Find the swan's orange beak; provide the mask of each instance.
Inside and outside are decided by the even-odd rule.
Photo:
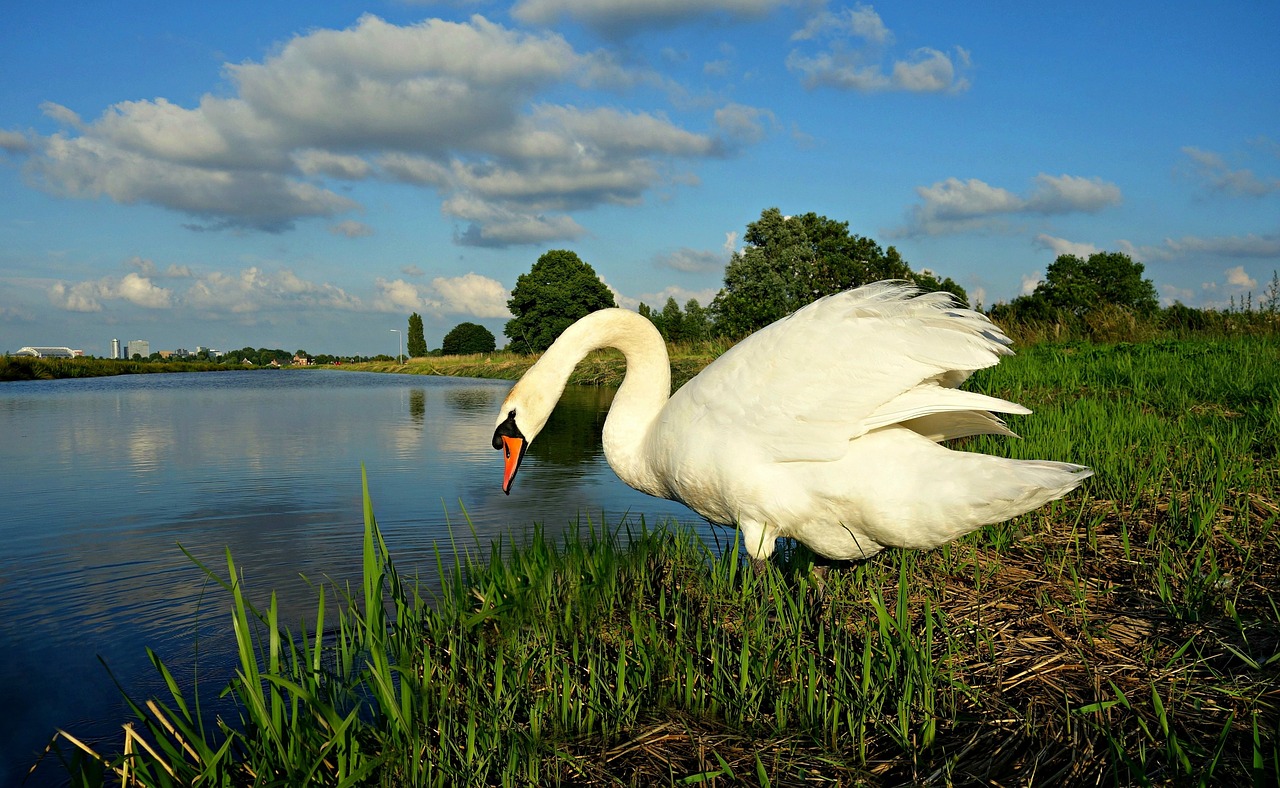
[[[522,437],[501,436],[502,443],[504,451],[505,463],[503,485],[504,494],[510,494],[510,487],[522,459],[526,444]]]

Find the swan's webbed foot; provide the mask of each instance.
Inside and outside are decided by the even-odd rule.
[[[769,560],[766,558],[749,557],[749,561],[754,572],[757,577],[762,577],[767,574],[769,567]]]

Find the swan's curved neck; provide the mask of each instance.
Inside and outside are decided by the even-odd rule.
[[[671,394],[669,361],[665,343],[657,330],[647,318],[625,309],[607,309],[594,312],[575,323],[564,332],[537,363],[560,384],[555,390],[557,399],[574,367],[591,351],[607,347],[619,349],[626,359],[626,373],[613,401],[603,429],[603,446],[608,463],[623,481],[638,489],[655,495],[658,482],[647,458],[645,444],[648,433]]]

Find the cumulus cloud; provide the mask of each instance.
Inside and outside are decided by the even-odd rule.
[[[74,312],[99,312],[104,310],[103,301],[120,301],[151,309],[165,309],[172,305],[172,291],[154,284],[149,277],[132,271],[121,278],[107,277],[94,281],[86,281],[77,283],[57,282],[51,286],[48,293],[51,302],[55,307]]]
[[[107,197],[122,204],[147,203],[199,218],[197,229],[242,228],[283,232],[305,218],[336,218],[361,207],[328,184],[378,178],[436,190],[446,215],[457,222],[459,243],[494,246],[575,239],[584,229],[568,214],[605,204],[637,204],[653,188],[683,179],[679,162],[722,156],[731,147],[759,140],[767,113],[732,104],[715,118],[720,137],[685,129],[656,112],[627,112],[605,107],[559,105],[542,99],[564,85],[613,87],[652,82],[653,74],[620,64],[607,54],[578,52],[558,33],[510,29],[478,15],[460,23],[435,19],[399,26],[368,14],[346,30],[319,29],[294,37],[261,61],[229,64],[223,69],[230,89],[204,95],[192,108],[163,99],[118,102],[88,124],[62,104],[46,103],[42,110],[64,127],[51,136],[30,138],[8,131],[0,139],[6,150],[28,152],[27,173],[51,192],[75,198]],[[529,3],[528,14],[560,14],[551,4]],[[751,3],[722,1],[721,10],[749,10]],[[362,232],[360,224],[337,221],[331,227]],[[598,13],[615,13],[629,4],[612,3]],[[681,2],[681,14],[698,3]]]
[[[1037,270],[1028,274],[1023,274],[1020,280],[1019,295],[1028,295],[1032,294],[1043,279],[1043,273]]]
[[[387,312],[423,311],[438,315],[459,314],[482,318],[505,318],[511,316],[506,304],[510,291],[496,280],[472,272],[458,277],[435,277],[430,286],[418,285],[401,279],[389,280],[382,278],[375,280],[376,295],[373,308]]]
[[[1042,233],[1036,236],[1034,240],[1035,246],[1049,250],[1056,257],[1063,255],[1072,255],[1083,258],[1087,258],[1091,255],[1102,251],[1098,246],[1085,242],[1076,242]]]
[[[1243,266],[1237,266],[1225,271],[1226,281],[1229,286],[1247,290],[1257,287],[1257,280],[1250,276],[1245,270]]]
[[[496,280],[472,272],[458,277],[438,277],[432,280],[432,285],[439,297],[442,311],[469,315],[481,318],[508,318],[512,316],[506,304],[511,294],[508,289]]]
[[[1031,191],[1023,196],[977,179],[961,180],[953,177],[915,190],[923,202],[910,210],[908,223],[902,232],[908,235],[936,235],[961,232],[1000,229],[1002,217],[1021,214],[1055,215],[1079,212],[1094,213],[1122,201],[1119,186],[1099,179],[1067,175],[1055,176],[1040,174],[1035,177]]]
[[[397,312],[414,311],[426,308],[430,303],[425,299],[418,286],[401,279],[389,280],[378,278],[374,281],[377,293],[373,303],[375,309],[385,312]]]
[[[1245,168],[1233,169],[1220,154],[1190,146],[1184,146],[1181,151],[1192,161],[1194,176],[1210,191],[1231,196],[1262,197],[1280,190],[1280,178],[1258,176],[1252,170]]]
[[[706,18],[750,19],[759,17],[784,4],[787,0],[519,0],[512,8],[512,15],[527,24],[550,25],[568,18],[604,36],[612,38],[626,37],[647,30],[668,29],[688,22]]]
[[[957,45],[950,54],[932,47],[918,47],[905,56],[895,56],[889,51],[895,37],[872,6],[860,4],[836,13],[821,7],[792,38],[798,47],[789,53],[786,62],[788,69],[800,76],[804,85],[811,89],[823,87],[862,92],[898,91],[923,93],[962,92],[970,88],[970,81],[964,74],[972,64],[969,51]]]

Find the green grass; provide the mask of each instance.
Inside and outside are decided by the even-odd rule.
[[[263,611],[249,605],[232,557],[215,575],[230,594],[240,667],[231,687],[239,717],[202,730],[196,699],[153,657],[170,690],[166,697],[137,702],[119,754],[96,755],[59,737],[54,746],[78,785],[129,784],[626,785],[972,784],[1273,785],[1280,781],[1280,347],[1271,337],[1117,345],[1035,346],[974,378],[973,387],[1032,406],[1035,415],[1009,419],[1024,440],[972,440],[965,448],[1088,463],[1098,474],[1069,498],[929,553],[893,551],[829,575],[820,591],[812,584],[806,550],[784,549],[775,569],[761,576],[746,569],[736,548],[717,555],[685,528],[635,522],[592,527],[558,544],[535,534],[521,546],[496,545],[439,566],[444,584],[430,590],[400,579],[382,541],[366,491],[362,587],[322,591],[313,620],[286,628],[271,600]]]
[[[224,371],[227,366],[210,362],[182,361],[175,362],[115,360],[87,358],[73,358],[67,359],[6,356],[0,358],[0,381],[35,380],[112,376],[130,374],[209,371]]]

